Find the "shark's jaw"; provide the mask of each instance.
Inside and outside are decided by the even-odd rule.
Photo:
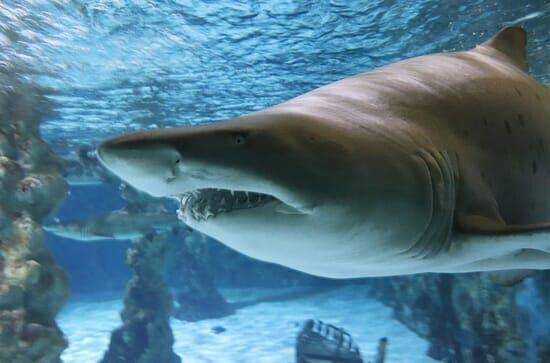
[[[236,191],[225,189],[204,188],[195,190],[191,192],[185,193],[178,197],[180,200],[180,207],[178,211],[179,218],[185,221],[191,218],[196,221],[205,221],[215,217],[223,213],[229,213],[236,210],[257,208],[269,203],[275,203],[279,200],[272,196],[267,194],[243,191]]]
[[[284,202],[273,195],[250,191],[237,190],[213,188],[202,188],[174,196],[179,200],[180,204],[178,211],[178,217],[183,221],[187,223],[214,222],[217,217],[221,215],[235,214],[238,210],[240,217],[247,212],[254,212],[258,209],[265,207],[274,207],[277,212],[285,214],[304,214],[304,212]]]

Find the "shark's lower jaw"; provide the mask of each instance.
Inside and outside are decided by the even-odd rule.
[[[178,211],[178,217],[184,221],[191,217],[195,221],[201,222],[217,216],[224,213],[229,213],[233,211],[238,210],[257,208],[265,205],[269,203],[277,202],[282,203],[279,199],[267,194],[244,191],[237,191],[222,189],[204,188],[177,196],[180,201],[180,207]]]

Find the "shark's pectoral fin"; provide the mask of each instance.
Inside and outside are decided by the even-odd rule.
[[[550,233],[550,221],[526,220],[524,210],[519,206],[514,206],[515,210],[503,209],[501,204],[497,199],[493,190],[481,176],[482,174],[469,163],[461,163],[460,168],[461,184],[458,192],[454,220],[455,230],[462,233],[479,234],[510,234],[532,232],[547,229]]]
[[[483,179],[475,168],[472,168],[470,163],[460,163],[460,168],[461,184],[457,198],[455,214],[455,227],[458,231],[468,233],[493,233],[501,230],[507,226],[501,215],[498,203],[490,187]]]
[[[489,47],[497,50],[507,56],[516,66],[525,71],[528,72],[527,53],[527,33],[523,28],[516,26],[509,26],[503,28],[490,39],[482,44],[482,46]]]
[[[521,282],[526,278],[532,276],[537,270],[523,269],[519,269],[517,270],[513,270],[499,271],[489,272],[489,279],[494,283],[503,286],[507,287],[511,287]]]
[[[461,232],[470,233],[491,233],[500,232],[507,228],[506,224],[498,213],[494,215],[488,216],[484,214],[471,214],[467,215],[457,216],[456,221],[456,225],[457,229]]]
[[[532,221],[535,223],[526,223],[522,220],[513,221],[522,213],[512,213],[508,210],[502,210],[490,187],[470,168],[461,168],[462,182],[455,212],[455,228],[458,232],[480,234],[511,234],[537,231],[547,229],[550,233],[550,221],[544,222]],[[508,217],[503,219],[503,215]]]

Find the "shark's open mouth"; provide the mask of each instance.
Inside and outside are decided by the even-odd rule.
[[[221,189],[206,188],[187,193],[178,196],[180,203],[180,207],[178,211],[179,218],[185,220],[185,216],[189,216],[198,221],[203,221],[220,214],[238,210],[256,208],[279,200],[271,195],[253,192],[241,191],[236,191]]]

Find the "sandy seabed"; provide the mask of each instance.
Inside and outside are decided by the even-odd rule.
[[[281,302],[265,302],[239,309],[236,314],[220,319],[213,319],[192,323],[184,322],[173,319],[171,323],[175,338],[174,349],[184,363],[293,363],[295,338],[303,321],[310,318],[317,319],[346,329],[352,336],[359,347],[366,363],[374,358],[378,339],[386,336],[389,340],[386,363],[420,363],[437,362],[425,355],[429,344],[393,318],[391,309],[369,297],[367,291],[351,286],[298,299]],[[70,342],[70,346],[61,357],[65,363],[94,363],[100,360],[109,343],[110,332],[120,325],[119,312],[122,308],[122,299],[110,296],[78,296],[71,300],[59,316],[59,324]],[[224,289],[223,293],[229,301],[250,300],[264,295],[277,294],[279,290],[253,289]],[[227,330],[219,334],[214,333],[212,327],[221,326]]]

